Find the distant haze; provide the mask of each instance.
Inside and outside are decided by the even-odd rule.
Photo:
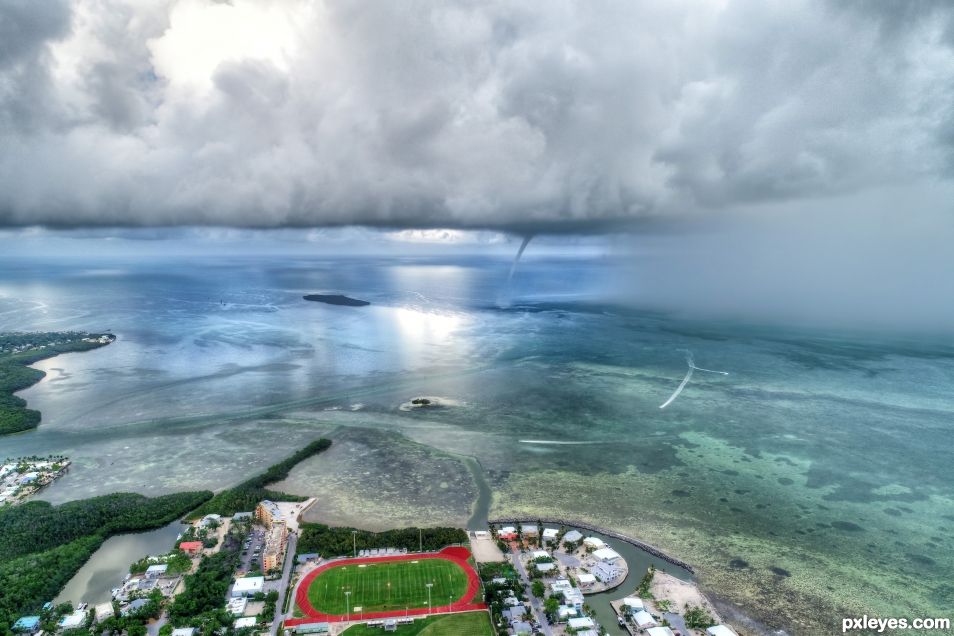
[[[581,233],[662,227],[674,219],[705,220],[737,213],[767,214],[779,202],[799,202],[806,211],[884,186],[912,188],[918,201],[944,206],[954,143],[954,5],[943,2],[823,2],[746,0],[715,2],[333,2],[281,0],[54,1],[11,0],[0,4],[0,224],[64,226],[214,225],[263,227],[349,225],[418,228],[482,228],[528,233]],[[902,225],[909,210],[898,210],[883,222]]]

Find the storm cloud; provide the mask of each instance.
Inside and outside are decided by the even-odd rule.
[[[337,2],[171,0],[160,2],[6,0],[0,4],[0,224],[11,226],[158,225],[468,227],[528,232],[584,232],[772,208],[775,204],[854,196],[887,185],[932,189],[948,183],[954,168],[954,8],[947,3],[750,1],[702,2]]]

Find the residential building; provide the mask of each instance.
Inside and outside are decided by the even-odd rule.
[[[614,563],[598,562],[591,569],[592,573],[602,582],[607,583],[614,581],[624,574],[624,570]]]
[[[583,534],[576,530],[569,530],[563,537],[563,543],[577,543],[583,538]]]
[[[234,629],[238,630],[243,629],[251,628],[255,628],[257,624],[257,618],[252,616],[248,617],[242,617],[235,620],[233,624]]]
[[[262,557],[262,569],[266,572],[276,569],[280,569],[284,561],[288,533],[286,525],[284,521],[274,520],[268,530],[265,539],[265,547]]]
[[[145,574],[146,578],[154,579],[165,575],[168,569],[168,565],[164,563],[158,564],[151,565],[146,569]]]
[[[542,537],[544,541],[549,542],[555,541],[559,533],[559,530],[555,528],[544,528]]]
[[[40,616],[22,616],[13,625],[12,630],[15,632],[34,634],[40,629]]]
[[[572,589],[562,591],[563,600],[565,605],[572,607],[581,611],[584,603],[583,593],[577,588],[570,588]]]
[[[228,599],[226,609],[232,616],[244,616],[247,607],[248,601],[247,597],[243,596],[239,596]]]
[[[517,538],[517,532],[515,526],[506,526],[501,528],[500,528],[497,534],[498,538],[502,540],[511,540]]]
[[[596,550],[606,547],[606,543],[597,537],[591,537],[583,538],[583,542],[586,547]]]
[[[201,519],[200,524],[201,526],[206,527],[212,525],[221,525],[222,519],[221,515],[215,514],[208,514]]]
[[[133,600],[120,611],[122,616],[127,616],[131,614],[134,614],[144,608],[149,604],[149,600],[143,598],[139,598]]]
[[[707,636],[737,636],[736,634],[732,629],[725,625],[721,625],[712,626],[706,629]]]
[[[633,622],[641,629],[647,629],[658,625],[653,616],[644,610],[641,610],[632,615]]]
[[[552,572],[556,570],[556,565],[551,562],[546,562],[542,563],[536,563],[535,566],[536,570],[542,573],[548,573]]]
[[[276,522],[280,522],[284,523],[285,519],[277,503],[268,500],[264,500],[258,504],[255,512],[255,516],[258,521],[269,528]]]
[[[634,613],[645,609],[645,605],[642,599],[638,597],[629,596],[622,599],[622,604],[630,613]]]
[[[558,609],[558,616],[560,621],[565,621],[569,618],[577,616],[580,612],[575,607],[571,607],[566,605],[560,605]]]
[[[592,553],[593,557],[600,561],[611,563],[621,559],[621,555],[611,548],[607,547],[604,547],[597,549]]]
[[[537,537],[539,534],[539,526],[536,524],[522,524],[521,527],[521,532],[524,537]]]
[[[657,626],[646,629],[646,636],[675,636],[673,631],[667,626]]]
[[[577,575],[577,581],[582,589],[588,589],[592,587],[597,581],[597,577],[590,573],[581,573]]]
[[[259,592],[263,592],[264,582],[264,577],[246,577],[237,579],[232,588],[231,597],[247,597],[252,596]]]
[[[197,628],[187,627],[185,628],[179,628],[175,629],[171,632],[171,636],[194,636]]]
[[[178,547],[189,556],[195,556],[201,553],[203,546],[202,541],[188,541],[184,542],[181,542]]]
[[[568,619],[568,627],[575,630],[590,629],[595,628],[595,623],[592,618],[585,616],[581,617],[577,617]]]

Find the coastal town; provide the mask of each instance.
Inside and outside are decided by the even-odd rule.
[[[51,456],[44,458],[35,457],[7,458],[0,466],[0,506],[13,505],[25,500],[38,492],[66,473],[70,465],[70,460],[64,456]]]
[[[219,631],[238,634],[314,634],[417,633],[425,622],[484,616],[482,628],[466,633],[507,635],[590,636],[620,632],[634,636],[735,636],[737,632],[724,624],[695,584],[652,567],[647,572],[631,572],[615,538],[581,528],[532,522],[490,526],[486,529],[460,533],[465,542],[425,551],[422,537],[418,550],[392,546],[357,549],[356,530],[347,530],[355,544],[352,550],[330,549],[328,554],[297,550],[302,514],[316,503],[311,499],[301,502],[260,501],[254,509],[229,515],[207,514],[193,520],[164,554],[142,555],[114,585],[110,599],[74,599],[58,604],[47,602],[39,613],[18,617],[11,631],[36,636],[51,634],[127,634],[131,636],[198,636],[203,626],[184,621],[176,598],[197,585],[196,576],[207,564],[230,553],[234,555],[216,612],[226,620]],[[413,568],[423,563],[440,563],[466,571],[469,582],[465,591],[438,588],[449,596],[446,602],[431,598],[435,577],[405,599],[403,609],[385,604],[365,607],[349,597],[358,587],[353,580],[331,588],[343,590],[345,606],[318,593],[325,578],[350,571],[370,576],[381,566]],[[611,602],[616,624],[601,624],[587,597],[616,591],[619,597]],[[392,592],[392,574],[386,574],[388,594]],[[639,580],[633,589],[623,588],[626,581]],[[448,622],[444,633],[457,634]],[[427,600],[418,595],[426,588]]]

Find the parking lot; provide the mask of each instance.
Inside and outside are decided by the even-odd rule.
[[[247,572],[260,569],[261,559],[261,552],[264,548],[264,530],[260,527],[253,527],[243,546],[241,565],[241,570]]]

